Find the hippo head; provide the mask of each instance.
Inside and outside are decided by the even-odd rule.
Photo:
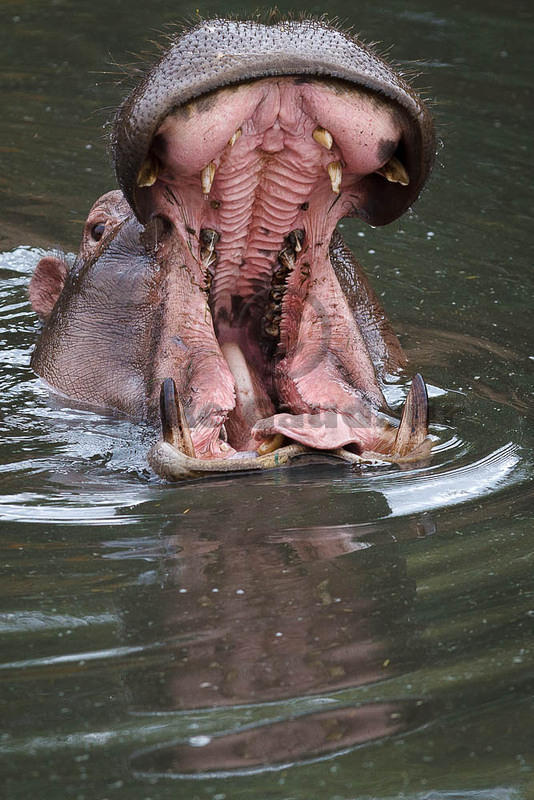
[[[203,22],[177,38],[115,114],[111,146],[121,194],[116,192],[96,204],[100,222],[88,221],[82,250],[70,274],[57,278],[48,321],[33,360],[35,370],[57,389],[81,399],[151,418],[161,396],[165,438],[195,460],[232,461],[244,453],[249,460],[286,444],[335,452],[345,445],[355,454],[371,451],[394,459],[418,449],[426,435],[425,391],[420,378],[414,384],[407,419],[400,425],[388,415],[380,384],[382,376],[403,364],[402,351],[367,281],[334,229],[342,217],[355,215],[371,225],[384,225],[402,214],[416,199],[430,171],[435,147],[432,121],[425,105],[399,74],[356,39],[321,21],[286,21],[275,24],[217,19]],[[35,297],[43,281],[33,281]]]

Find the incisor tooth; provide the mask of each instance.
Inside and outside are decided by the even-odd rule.
[[[159,163],[153,156],[149,154],[139,170],[136,181],[138,186],[142,188],[152,186],[157,181],[159,172]]]
[[[342,167],[340,161],[329,163],[327,168],[332,187],[332,191],[337,194],[341,193],[340,192],[342,179]]]
[[[201,183],[202,193],[206,195],[210,193],[214,178],[216,169],[214,162],[210,162],[207,166],[202,169],[201,174]]]
[[[333,138],[329,131],[321,127],[317,127],[313,132],[312,136],[315,141],[319,144],[324,147],[328,150],[331,150],[333,143]]]
[[[229,141],[229,146],[232,147],[236,142],[239,138],[241,136],[242,132],[241,128],[239,128],[233,135]]]
[[[376,171],[390,182],[399,183],[404,186],[409,185],[409,177],[405,168],[401,162],[396,157],[392,157],[382,168]]]
[[[257,451],[258,455],[265,455],[269,453],[273,452],[281,447],[284,441],[284,434],[275,434],[273,437],[263,442],[258,446]]]

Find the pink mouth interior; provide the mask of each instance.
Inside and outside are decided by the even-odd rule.
[[[339,219],[367,206],[375,186],[386,179],[376,173],[396,152],[407,123],[399,109],[387,100],[340,83],[292,78],[271,78],[224,89],[175,110],[163,120],[152,142],[149,163],[157,166],[157,179],[149,187],[136,189],[138,202],[148,216],[159,215],[169,220],[171,233],[160,246],[167,264],[167,303],[157,377],[173,377],[183,400],[197,456],[207,458],[255,449],[275,433],[318,449],[331,449],[350,444],[361,450],[388,450],[396,431],[378,412],[385,404],[365,342],[340,287],[329,257],[329,242]],[[318,128],[332,135],[331,148],[313,137]],[[340,183],[334,189],[328,167],[333,164],[340,167]]]

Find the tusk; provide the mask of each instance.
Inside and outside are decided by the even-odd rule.
[[[234,145],[240,137],[242,133],[242,129],[240,128],[236,130],[236,131],[231,138],[228,143],[230,147],[233,147]]]
[[[404,166],[399,159],[392,157],[383,167],[376,171],[390,182],[395,183],[399,183],[404,186],[409,185],[409,176]]]
[[[176,390],[176,386],[173,378],[166,378],[162,384],[160,394],[160,410],[163,440],[171,445],[181,452],[190,457],[195,458],[196,456],[195,449],[192,441],[189,427],[182,404]]]
[[[149,154],[142,165],[137,175],[136,184],[142,188],[152,186],[157,181],[159,172],[159,164],[157,160],[153,155]]]
[[[316,127],[312,134],[313,139],[320,145],[324,147],[328,150],[331,150],[333,143],[333,138],[329,131],[321,127]]]
[[[212,186],[216,170],[215,162],[210,162],[207,166],[202,169],[201,174],[201,184],[202,192],[205,196],[209,194]]]
[[[401,421],[398,429],[393,449],[394,453],[403,456],[419,447],[428,435],[428,397],[425,382],[419,373],[414,376],[403,410]]]
[[[338,161],[332,162],[328,165],[327,169],[332,187],[332,191],[336,194],[340,193],[342,178],[342,170],[341,163]]]

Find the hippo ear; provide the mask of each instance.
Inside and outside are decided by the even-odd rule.
[[[56,303],[63,288],[68,271],[68,266],[65,260],[54,256],[45,256],[39,260],[29,284],[29,295],[32,307],[37,314],[45,319],[50,316],[53,308]]]

